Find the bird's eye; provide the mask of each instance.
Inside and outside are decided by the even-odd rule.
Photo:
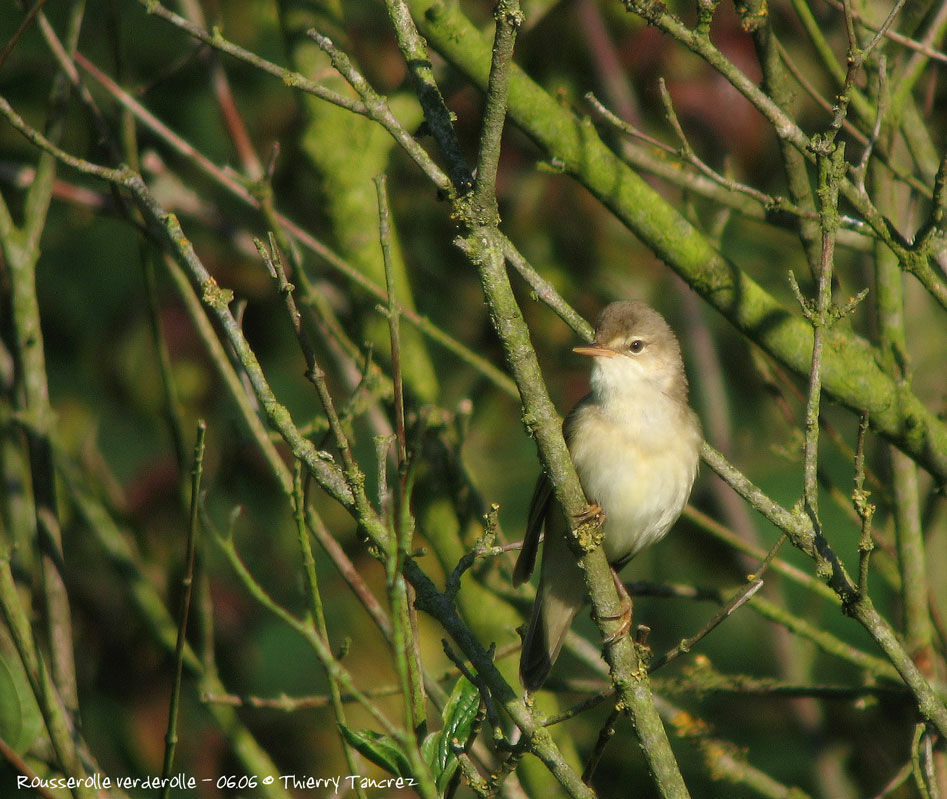
[[[645,348],[645,342],[640,339],[634,339],[629,343],[628,348],[633,354],[637,354],[642,352]]]

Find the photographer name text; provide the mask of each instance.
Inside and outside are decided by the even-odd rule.
[[[214,784],[215,788],[248,789],[279,783],[285,789],[300,790],[333,789],[334,793],[359,788],[363,790],[409,788],[417,785],[417,780],[406,777],[377,778],[358,775],[338,775],[327,777],[294,774],[265,777],[224,775],[208,778],[198,778],[180,773],[172,776],[113,777],[96,774],[81,778],[63,776],[46,778],[17,776],[17,789],[59,789],[70,790],[86,788],[97,790],[115,788],[127,790],[132,789],[152,790],[166,788],[174,790],[193,790],[201,784]]]

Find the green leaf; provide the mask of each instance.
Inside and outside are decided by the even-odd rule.
[[[429,734],[422,743],[421,753],[435,777],[438,790],[443,792],[459,765],[455,752],[455,747],[463,747],[469,739],[480,704],[480,695],[478,689],[463,676],[457,682],[442,713],[443,727],[439,732]]]
[[[347,743],[373,763],[397,776],[406,777],[416,777],[411,768],[408,760],[402,752],[400,746],[391,736],[367,729],[363,730],[352,730],[342,724],[338,723],[341,733]]]
[[[480,706],[480,694],[478,688],[465,678],[461,677],[456,684],[442,713],[444,723],[443,734],[457,741],[461,745],[465,745],[471,733],[474,721]]]
[[[423,761],[434,770],[434,766],[439,745],[440,736],[440,732],[430,732],[423,740],[420,747],[420,751]]]
[[[12,644],[3,630],[4,641],[0,641],[0,736],[17,754],[24,754],[40,734],[43,725],[43,721],[25,672]]]

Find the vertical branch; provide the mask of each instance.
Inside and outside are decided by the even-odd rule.
[[[412,539],[414,524],[409,508],[409,491],[401,481],[396,491],[396,499],[392,511],[393,544],[387,552],[386,563],[386,584],[391,612],[392,629],[391,648],[402,691],[406,723],[415,735],[416,740],[419,745],[428,731],[425,713],[424,687],[420,668],[419,649],[416,637],[417,629],[409,596],[409,589],[403,572],[405,562],[409,554],[406,546]]]
[[[397,461],[400,468],[404,468],[407,459],[403,385],[401,370],[400,317],[396,296],[394,274],[391,251],[390,211],[387,196],[387,183],[384,175],[378,175],[374,180],[376,187],[379,218],[379,236],[385,266],[386,288],[388,296],[387,313],[391,343],[391,355],[396,437],[397,437]]]
[[[495,188],[503,129],[507,111],[507,102],[512,58],[517,32],[523,21],[523,16],[517,0],[499,0],[494,10],[496,29],[484,111],[477,163],[477,174],[474,187],[473,210],[478,223],[495,226],[499,220]]]
[[[387,583],[392,609],[392,651],[404,691],[405,710],[411,728],[418,740],[426,730],[424,717],[423,682],[409,643],[412,628],[407,590],[401,570],[408,551],[404,541],[410,541],[411,530],[404,525],[411,525],[407,499],[395,504],[404,510],[395,513],[394,524],[388,526],[386,538],[376,541],[384,551]],[[365,475],[355,458],[327,384],[326,375],[317,360],[314,348],[294,299],[294,286],[288,281],[275,238],[271,233],[268,250],[258,239],[255,244],[282,296],[295,334],[307,364],[307,377],[316,389],[326,413],[330,429],[341,458],[345,477],[353,496],[357,518],[366,526],[372,526],[376,537],[381,535],[383,529],[365,491]],[[414,762],[421,764],[415,745],[405,753]]]
[[[858,585],[857,589],[859,596],[867,596],[870,557],[874,547],[871,524],[875,508],[868,500],[870,493],[864,488],[865,468],[864,446],[868,428],[868,415],[866,411],[860,418],[854,465],[855,469],[854,484],[852,495],[853,505],[861,521],[861,533],[858,547],[860,556]]]
[[[831,286],[834,261],[835,235],[838,224],[838,194],[836,176],[840,168],[844,169],[844,143],[826,143],[826,148],[819,156],[819,182],[817,190],[822,236],[822,244],[815,303],[803,302],[803,309],[813,328],[812,356],[804,423],[804,465],[803,496],[806,509],[817,529],[819,525],[818,480],[819,417],[822,387],[822,357],[827,329],[829,325],[832,300]]]
[[[305,577],[310,612],[317,630],[328,646],[329,636],[318,580],[315,560],[311,546],[309,530],[306,517],[307,504],[303,482],[302,464],[296,460],[293,471],[293,486],[292,497],[295,523]],[[341,687],[331,670],[326,669],[332,707],[337,722],[344,725],[346,720]],[[347,740],[342,736],[343,751],[350,773],[358,773],[355,755]],[[360,784],[353,786],[359,799],[365,799],[365,792]]]
[[[170,774],[173,766],[175,750],[177,742],[177,723],[184,663],[184,655],[194,576],[196,546],[199,524],[200,495],[206,432],[206,423],[200,419],[197,426],[197,438],[194,448],[191,481],[189,523],[186,540],[185,573],[182,582],[183,591],[180,604],[177,639],[175,649],[175,671],[172,689],[162,774],[166,779]],[[171,788],[169,783],[162,787],[161,795],[162,799],[169,799]]]
[[[407,453],[398,307],[391,251],[390,211],[387,196],[387,184],[384,174],[375,177],[379,218],[379,238],[383,255],[388,296],[387,311],[390,339],[398,472],[399,478],[391,511],[393,543],[389,550],[386,565],[387,586],[392,613],[393,631],[392,649],[403,692],[407,721],[420,743],[426,731],[424,688],[421,670],[416,618],[413,606],[413,592],[407,585],[403,572],[404,562],[409,555],[415,526],[410,506],[411,471]],[[378,468],[382,475],[386,469],[384,453],[379,453]]]
[[[832,289],[835,243],[840,221],[838,208],[839,186],[846,173],[845,151],[844,142],[837,142],[837,136],[845,120],[854,87],[855,77],[869,51],[858,48],[849,0],[844,0],[846,28],[848,35],[848,64],[843,89],[837,99],[829,129],[823,136],[813,137],[811,148],[816,157],[818,172],[817,194],[821,241],[821,252],[817,275],[816,297],[814,303],[801,302],[803,310],[813,328],[813,345],[805,414],[804,449],[804,505],[816,530],[820,530],[818,499],[818,476],[819,417],[822,388],[822,358],[827,330],[832,321]],[[801,299],[801,295],[794,283],[797,299]]]

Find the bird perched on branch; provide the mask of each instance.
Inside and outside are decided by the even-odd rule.
[[[603,518],[603,546],[621,594],[625,592],[617,572],[645,547],[663,538],[684,508],[696,477],[701,433],[698,418],[688,404],[688,386],[678,339],[662,316],[640,301],[619,301],[606,306],[599,320],[592,345],[575,347],[574,351],[592,358],[590,390],[565,419],[563,432],[591,511],[577,523],[600,513]],[[540,581],[522,649],[519,674],[526,690],[537,690],[548,676],[571,624],[585,597],[585,583],[577,561],[566,540],[573,526],[556,500],[547,476],[539,476],[531,504],[523,547],[514,569],[514,586],[526,581],[533,570],[542,528],[546,528]],[[628,631],[630,612],[622,628],[613,639]]]

